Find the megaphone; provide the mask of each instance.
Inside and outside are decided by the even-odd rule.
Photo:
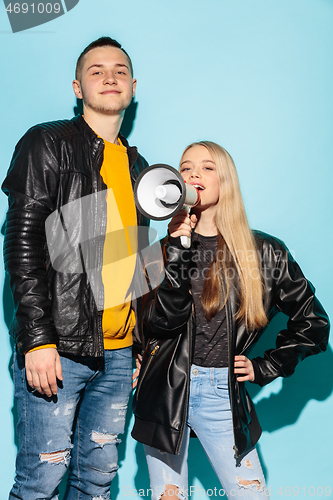
[[[188,211],[199,202],[200,198],[199,191],[192,185],[186,184],[179,172],[174,168],[166,164],[155,164],[145,169],[138,177],[134,186],[134,200],[139,211],[145,216],[150,219],[161,221],[171,218],[181,210],[184,209]],[[190,239],[186,236],[181,236],[181,242],[184,248],[189,248],[191,243]]]

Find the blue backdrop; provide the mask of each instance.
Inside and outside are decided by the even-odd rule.
[[[118,39],[132,57],[138,85],[135,105],[132,109],[133,127],[126,130],[131,144],[135,144],[150,163],[163,162],[176,166],[187,143],[202,139],[214,140],[224,146],[234,156],[251,226],[273,234],[286,242],[307,276],[316,286],[318,297],[330,314],[332,310],[332,294],[329,287],[332,274],[332,211],[333,109],[332,100],[333,0],[204,0],[81,0],[60,2],[63,14],[45,24],[13,33],[5,7],[0,5],[0,41],[2,116],[1,179],[5,176],[15,144],[26,129],[38,122],[72,117],[76,103],[71,87],[77,56],[90,41],[105,34]],[[250,384],[249,390],[256,403],[263,431],[259,449],[272,498],[328,496],[332,481],[331,449],[333,444],[332,347],[326,353],[304,361],[291,379],[276,381],[262,390]],[[2,436],[0,478],[0,498],[5,498],[13,480],[16,445],[14,428],[15,412],[10,364],[12,348],[7,331],[12,309],[8,285],[3,276],[4,288],[0,343],[1,396],[0,417]],[[131,417],[128,413],[127,432],[120,447],[121,470],[112,487],[113,497],[147,497],[149,482],[142,447],[130,438]],[[192,440],[190,450],[190,485],[193,499],[219,496],[219,485],[197,440]],[[256,349],[256,355],[272,344],[277,330],[285,320],[278,317]],[[0,195],[0,210],[4,221],[7,199]],[[160,235],[165,233],[166,223],[155,223]]]

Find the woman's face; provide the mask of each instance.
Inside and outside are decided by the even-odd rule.
[[[200,203],[195,207],[201,211],[211,207],[216,207],[219,199],[219,182],[215,162],[206,147],[199,145],[195,145],[185,152],[182,157],[179,170],[185,182],[194,186],[200,191]]]

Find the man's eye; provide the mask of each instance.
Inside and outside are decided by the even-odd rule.
[[[180,172],[181,173],[186,172],[184,171],[188,171],[191,169],[189,167],[185,167],[181,169]]]

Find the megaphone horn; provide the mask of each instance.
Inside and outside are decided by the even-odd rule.
[[[182,177],[178,171],[169,165],[163,164],[155,164],[145,169],[138,177],[134,186],[134,197],[136,205],[139,211],[148,218],[162,221],[170,218],[184,208],[188,211],[199,202],[200,197],[199,192],[194,186],[185,183]],[[186,237],[181,237],[182,244],[185,248],[189,248],[190,244],[190,239]]]

